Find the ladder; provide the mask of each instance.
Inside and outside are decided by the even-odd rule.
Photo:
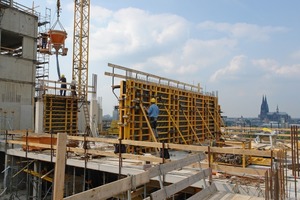
[[[84,115],[85,120],[86,124],[86,128],[85,132],[87,136],[92,136],[91,132],[90,123],[90,118],[89,114],[88,101],[86,99],[82,99],[82,103]]]

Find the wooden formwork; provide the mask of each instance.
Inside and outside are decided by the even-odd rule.
[[[70,135],[75,135],[77,134],[78,126],[77,120],[78,116],[78,101],[77,99],[70,96],[61,96],[48,94],[44,94],[46,95],[43,95],[44,105],[44,118],[43,125],[45,133],[49,133],[52,131],[53,133],[62,132],[66,132]]]
[[[214,93],[203,93],[200,87],[165,78],[116,65],[110,64],[108,65],[114,69],[112,73],[106,72],[105,74],[113,77],[122,79],[119,85],[114,85],[111,87],[120,89],[119,102],[119,121],[120,129],[119,134],[120,138],[125,139],[143,141],[156,141],[151,130],[149,122],[144,107],[149,107],[151,98],[155,98],[160,111],[157,124],[157,128],[160,142],[187,144],[198,144],[207,139],[217,139],[221,132],[220,128],[221,124],[220,107],[218,104],[218,96]],[[115,70],[121,70],[125,75],[117,74]]]

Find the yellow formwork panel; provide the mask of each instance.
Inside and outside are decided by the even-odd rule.
[[[218,98],[212,94],[208,95],[198,92],[182,88],[161,84],[142,81],[134,79],[128,79],[120,82],[119,112],[120,138],[133,140],[146,141],[153,141],[146,119],[141,109],[140,103],[146,107],[150,106],[150,98],[156,98],[160,113],[158,119],[157,128],[160,142],[188,144],[196,144],[208,139],[214,139],[221,133],[220,129],[221,125],[220,108],[218,104]]]
[[[61,96],[48,94],[44,94],[46,95],[43,95],[44,107],[43,125],[45,134],[46,133],[50,133],[52,131],[53,133],[64,132],[68,133],[70,135],[75,135],[77,134],[78,126],[78,101],[76,98],[69,96]]]

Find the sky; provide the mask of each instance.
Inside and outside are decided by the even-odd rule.
[[[112,78],[103,74],[112,70],[106,64],[111,63],[194,85],[200,84],[204,92],[217,92],[220,105],[224,115],[230,117],[257,117],[259,113],[263,95],[266,95],[270,112],[275,112],[278,105],[279,112],[285,112],[294,118],[300,118],[300,108],[299,104],[300,96],[300,23],[299,0],[284,1],[280,0],[264,1],[255,0],[249,1],[239,0],[110,0],[91,0],[89,67],[89,81],[93,73],[98,75],[98,85],[97,96],[102,98],[103,113],[112,115],[113,107],[119,103],[111,91]],[[60,59],[61,72],[70,80],[72,72],[73,16],[74,0],[61,0],[61,12],[60,21],[68,33],[66,45],[69,49],[69,55]],[[16,2],[30,7],[34,6],[43,16],[46,7],[51,9],[52,24],[56,21],[56,0],[42,0],[36,1],[20,0]],[[55,60],[53,56],[50,66],[50,79],[56,80],[57,76]]]

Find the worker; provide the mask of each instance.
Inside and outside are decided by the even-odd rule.
[[[73,78],[71,83],[70,86],[71,92],[73,97],[77,95],[76,92],[76,82],[75,78]]]
[[[48,38],[48,34],[44,33],[41,33],[42,39],[42,49],[46,49],[47,48]]]
[[[156,138],[157,139],[158,139],[157,126],[157,120],[159,113],[159,109],[157,105],[156,104],[156,100],[157,99],[153,98],[150,100],[151,104],[150,106],[147,110],[150,121],[151,127],[153,131]]]
[[[66,79],[64,75],[65,74],[62,74],[60,79],[58,80],[62,82],[61,85],[60,95],[62,96],[66,96]]]

